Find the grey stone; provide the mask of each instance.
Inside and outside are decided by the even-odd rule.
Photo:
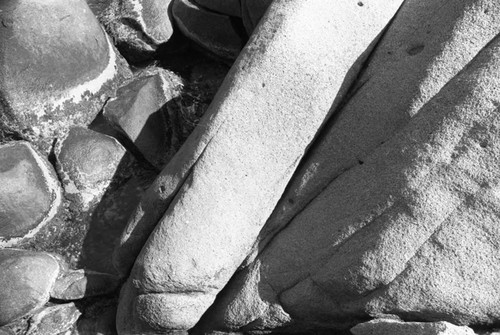
[[[371,321],[359,324],[351,329],[352,334],[357,335],[475,335],[475,332],[471,328],[464,326],[459,326],[446,322],[406,322],[388,319],[376,319]]]
[[[53,168],[48,161],[35,150],[28,142],[13,142],[0,146],[0,247],[7,247],[14,246],[24,239],[34,236],[39,230],[54,218],[60,207],[62,195],[59,182]]]
[[[73,200],[80,206],[82,210],[88,210],[94,206],[101,199],[107,188],[111,183],[126,153],[126,149],[115,139],[109,136],[101,134],[85,128],[79,127],[75,127],[70,129],[66,136],[60,139],[55,146],[55,153],[57,161],[57,168],[58,172],[61,177],[65,194]]]
[[[234,18],[220,13],[209,11],[196,5],[194,2],[187,0],[174,0],[172,9],[172,13],[179,28],[183,34],[216,55],[226,59],[235,59],[238,55],[246,42],[246,36],[241,34],[235,27],[234,22]]]
[[[159,46],[168,41],[172,35],[173,29],[170,19],[170,10],[171,0],[112,0],[111,4],[108,6],[100,16],[100,20],[104,25],[123,55],[131,62],[137,62],[146,60],[152,58],[155,54]]]
[[[43,309],[30,318],[30,325],[26,335],[51,335],[58,334],[69,331],[76,323],[81,314],[81,313],[75,305],[74,303],[68,303],[66,304],[54,305]]]
[[[131,254],[149,238],[136,261],[128,282],[122,290],[117,319],[118,331],[123,334],[146,332],[152,329],[159,331],[184,330],[194,326],[244,259],[263,225],[272,211],[303,154],[330,111],[351,85],[378,36],[399,7],[401,1],[386,1],[361,9],[356,4],[325,1],[275,1],[270,7],[267,18],[259,27],[231,70],[200,124],[144,195],[122,238],[122,245],[129,247],[117,250],[129,259]],[[332,36],[310,50],[312,36]],[[153,233],[148,235],[159,220]],[[352,36],[347,43],[346,36]]]
[[[500,52],[499,27],[492,24],[500,9],[496,3],[473,1],[477,6],[457,1],[452,10],[465,6],[456,14],[457,21],[467,17],[472,28],[461,33],[461,43],[469,44],[470,40],[463,35],[473,31],[482,32],[479,45],[471,44],[477,55],[465,53],[458,57],[469,58],[456,73],[443,88],[430,90],[431,96],[399,131],[362,157],[362,162],[342,171],[267,244],[247,269],[236,275],[208,317],[219,318],[219,326],[233,329],[272,328],[292,322],[312,326],[346,327],[342,320],[353,320],[365,318],[372,314],[392,314],[420,320],[442,320],[464,325],[473,324],[496,324],[500,318],[500,289],[496,284],[500,279],[498,236],[499,199],[497,195],[500,180],[498,172],[500,122],[498,111],[500,96]],[[444,22],[450,14],[448,10],[433,18]],[[459,27],[467,22],[453,21],[449,25]],[[406,2],[411,5],[428,6],[420,2]]]
[[[63,300],[76,300],[88,297],[109,294],[117,290],[120,283],[118,278],[110,274],[95,272],[95,271],[79,269],[80,270],[69,270],[61,274],[56,281],[50,293],[51,298]]]
[[[175,153],[175,145],[177,141],[173,127],[176,117],[175,112],[168,104],[178,97],[182,82],[180,78],[173,73],[163,69],[154,69],[137,76],[134,80],[119,88],[115,97],[108,101],[103,112],[104,117],[132,142],[146,159],[157,168],[161,169]]]
[[[72,125],[85,125],[91,122],[106,100],[112,94],[116,84],[124,77],[129,75],[129,70],[116,52],[108,37],[101,27],[84,0],[33,1],[29,0],[7,0],[0,3],[0,39],[1,51],[0,71],[2,75],[0,90],[3,111],[0,116],[0,128],[7,128],[37,144],[42,151],[49,151],[54,137],[59,136]]]
[[[27,251],[19,249],[12,249],[6,248],[0,250],[0,285],[2,288],[0,291],[0,326],[5,325],[16,319],[32,313],[43,306],[49,299],[49,293],[59,273],[59,265],[57,260],[49,254]]]

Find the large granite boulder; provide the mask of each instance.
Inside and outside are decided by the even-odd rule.
[[[0,291],[0,326],[5,325],[14,320],[30,313],[42,307],[49,299],[50,291],[60,271],[60,266],[58,260],[50,254],[33,252],[17,249],[4,248],[6,249],[0,249],[0,285],[2,289]]]
[[[38,231],[55,217],[59,210],[61,203],[62,194],[58,179],[53,168],[46,158],[39,154],[28,142],[20,141],[5,144],[0,147],[0,247],[14,246],[25,238],[33,237]]]
[[[63,0],[45,1],[23,0],[9,0],[0,2],[0,71],[2,79],[0,83],[0,97],[2,112],[0,116],[0,128],[2,133],[14,132],[39,144],[40,148],[48,152],[54,137],[63,133],[72,124],[89,124],[101,108],[108,97],[112,95],[115,84],[123,76],[128,75],[128,68],[119,57],[106,34],[84,0]]]
[[[314,194],[280,225],[266,231],[275,237],[259,241],[249,267],[235,275],[205,318],[205,328],[259,330],[286,326],[294,329],[347,328],[371,315],[395,314],[407,319],[434,321],[443,320],[459,324],[496,324],[500,319],[500,272],[498,238],[499,201],[500,127],[500,74],[499,4],[482,1],[457,1],[443,13],[440,1],[431,2],[407,1],[374,54],[363,81],[354,86],[355,91],[334,122],[326,127],[305,165],[320,159],[333,163],[331,172],[308,165],[309,176],[304,173],[299,177],[307,183],[309,177],[314,180],[316,171],[323,171],[315,182]],[[400,71],[412,81],[399,80],[392,83],[385,78],[383,90],[376,84],[385,72]],[[339,153],[322,146],[325,136],[343,136],[338,143]],[[364,127],[367,117],[379,118],[368,131],[356,129],[348,122],[351,117],[358,121],[357,127]],[[283,198],[293,206],[298,184]],[[415,46],[404,30],[391,30],[398,27],[408,27],[408,33],[423,44]],[[407,26],[418,12],[418,19],[433,22],[426,25],[414,18],[417,30]],[[399,105],[395,111],[405,113],[397,118],[386,111]],[[387,94],[388,101],[378,101],[377,94]],[[357,98],[374,105],[367,108]],[[328,135],[329,127],[336,127],[337,131]],[[407,47],[397,41],[411,43]],[[433,29],[442,30],[434,36]],[[413,71],[404,73],[405,66]],[[332,155],[328,160],[320,155]],[[350,147],[342,148],[343,141]]]
[[[324,1],[276,1],[270,8],[267,16],[233,67],[199,126],[143,197],[122,238],[122,245],[117,251],[117,258],[125,269],[139,248],[149,239],[136,261],[129,279],[122,292],[117,321],[120,334],[131,334],[151,331],[184,330],[194,326],[244,259],[263,225],[275,206],[299,161],[321,125],[342,98],[354,80],[381,32],[399,7],[402,1],[378,2],[366,9],[350,2]],[[310,50],[311,36],[333,36]],[[156,229],[149,235],[159,219]],[[345,36],[351,36],[346,44]]]

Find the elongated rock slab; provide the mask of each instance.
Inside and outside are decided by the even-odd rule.
[[[263,249],[276,232],[286,225],[333,180],[347,170],[363,162],[369,154],[403,128],[419,110],[426,103],[451,79],[469,63],[481,49],[485,47],[500,30],[500,22],[496,19],[500,13],[500,5],[487,1],[467,0],[454,0],[450,6],[443,6],[442,0],[428,1],[407,0],[378,46],[367,68],[353,89],[354,94],[349,101],[338,113],[338,117],[327,125],[313,145],[290,182],[286,191],[260,235],[255,247],[254,254]]]
[[[355,335],[475,335],[475,332],[471,328],[463,326],[457,326],[447,322],[432,322],[428,323],[424,322],[404,322],[396,320],[384,319],[377,319],[357,325],[350,330]]]
[[[274,1],[255,34],[234,65],[201,123],[178,153],[162,172],[141,202],[124,234],[121,248],[117,250],[118,265],[128,262],[161,217],[159,224],[151,235],[136,262],[127,284],[123,289],[117,319],[119,332],[125,334],[190,328],[195,324],[246,256],[259,231],[270,214],[307,147],[324,121],[352,83],[378,36],[399,7],[401,1],[380,1],[361,7],[350,1],[337,2],[312,0],[290,1]],[[319,43],[317,48],[310,49],[311,37],[326,35],[332,37]]]
[[[497,241],[500,236],[497,222],[500,216],[499,186],[500,122],[499,106],[500,96],[500,40],[497,34],[471,62],[418,111],[417,115],[399,132],[376,149],[359,164],[339,175],[272,240],[246,271],[241,273],[244,279],[232,281],[208,317],[222,318],[219,324],[231,329],[266,329],[289,325],[308,327],[325,327],[348,328],[349,324],[373,314],[388,314],[428,321],[444,320],[460,324],[494,324],[500,321],[500,290],[496,284],[500,280],[499,249]]]

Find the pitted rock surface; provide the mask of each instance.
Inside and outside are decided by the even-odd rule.
[[[58,212],[61,202],[61,189],[52,165],[27,142],[13,142],[0,146],[0,247],[13,246],[25,238],[33,236],[38,230],[49,222]]]
[[[178,76],[166,70],[157,69],[146,71],[142,74],[137,74],[134,80],[118,89],[116,97],[107,102],[103,112],[104,117],[125,136],[128,140],[132,142],[144,157],[157,168],[161,169],[176,151],[174,146],[176,142],[176,135],[173,126],[177,117],[176,112],[169,105],[178,97],[182,82]]]
[[[26,315],[42,307],[49,299],[49,293],[59,273],[60,267],[57,260],[51,254],[27,251],[19,249],[12,249],[6,248],[0,250],[0,327],[16,319]]]
[[[243,260],[283,191],[296,166],[335,102],[335,96],[343,96],[357,74],[351,68],[360,68],[373,43],[399,7],[401,1],[381,2],[360,14],[357,4],[326,1],[308,1],[302,2],[276,1],[270,8],[268,18],[259,28],[233,67],[201,123],[178,153],[162,172],[143,198],[125,233],[133,239],[147,231],[161,218],[137,259],[128,282],[123,289],[117,319],[119,332],[123,334],[146,332],[152,329],[159,331],[187,329],[193,327]],[[303,51],[311,42],[310,37],[322,35],[336,36],[313,50]],[[339,30],[356,31],[349,43],[344,42],[346,34],[339,34]],[[300,25],[301,20],[312,21],[315,25]],[[303,76],[295,77],[297,68],[301,69]],[[335,19],[330,18],[331,13],[338,15]]]
[[[2,128],[7,128],[36,142],[43,150],[48,152],[54,136],[60,135],[71,125],[84,125],[90,123],[112,92],[113,86],[128,70],[120,59],[106,34],[84,0],[37,1],[33,0],[7,0],[0,4],[1,15],[0,36],[0,71],[2,78],[0,85],[0,94],[4,111],[1,117]]]
[[[500,279],[498,236],[499,200],[497,196],[499,181],[498,175],[500,122],[498,112],[499,91],[500,41],[496,33],[491,38],[473,59],[423,106],[401,131],[367,155],[363,162],[347,170],[335,179],[295,217],[263,250],[248,269],[234,277],[227,290],[207,319],[221,317],[219,325],[233,329],[248,326],[258,328],[292,325],[310,327],[343,327],[370,314],[393,314],[419,320],[443,320],[461,324],[491,324],[500,317],[500,290],[495,283]],[[498,5],[484,2],[489,10],[479,7],[481,13],[488,13]],[[280,310],[288,317],[277,322],[276,315]]]
[[[109,136],[101,134],[85,128],[77,127],[70,129],[66,137],[60,140],[56,146],[55,151],[57,162],[57,169],[62,179],[64,189],[67,196],[72,198],[80,204],[83,210],[87,210],[97,203],[101,199],[107,188],[111,183],[126,153],[126,149],[115,139]]]
[[[355,335],[475,335],[475,332],[471,328],[464,326],[459,326],[446,322],[406,322],[388,319],[376,319],[356,326],[351,329],[351,333]]]

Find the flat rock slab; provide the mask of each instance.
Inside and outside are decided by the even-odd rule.
[[[123,240],[144,245],[145,237],[149,238],[137,259],[128,282],[122,291],[117,320],[119,333],[128,334],[150,331],[185,330],[195,325],[247,255],[259,232],[272,211],[303,154],[335,104],[336,97],[340,100],[354,80],[377,38],[399,7],[402,1],[380,1],[364,9],[352,2],[306,1],[275,1],[228,75],[200,124],[146,193],[125,232]],[[309,48],[312,36],[326,35],[333,37],[317,43],[318,48]],[[352,36],[347,44],[345,37]]]
[[[170,18],[170,8],[171,0],[112,0],[110,4],[99,17],[102,23],[123,55],[132,63],[146,60],[152,58],[161,44],[168,42],[173,33],[173,28]]]
[[[175,144],[179,141],[175,137],[175,133],[173,129],[177,115],[173,115],[176,111],[171,106],[179,95],[182,82],[174,73],[159,69],[148,70],[136,75],[133,80],[117,90],[116,97],[108,101],[103,111],[103,116],[132,143],[143,156],[156,168],[161,169],[176,151]]]
[[[24,238],[33,237],[38,230],[49,222],[57,213],[60,206],[62,197],[60,185],[52,165],[27,142],[13,142],[0,146],[0,247],[13,246]]]
[[[109,136],[101,134],[85,128],[79,127],[74,127],[69,130],[68,134],[64,137],[56,144],[55,151],[57,162],[57,169],[61,177],[65,194],[73,200],[80,206],[82,210],[88,210],[100,200],[113,180],[123,161],[127,150],[115,139]]]
[[[42,307],[49,299],[49,293],[59,273],[60,267],[56,258],[47,253],[40,253],[16,249],[0,249],[0,285],[2,288],[0,291],[0,327],[16,319],[24,316]]]
[[[0,88],[4,112],[0,118],[2,127],[8,127],[35,142],[45,151],[49,151],[54,136],[58,136],[72,125],[85,125],[91,122],[113,90],[115,84],[123,75],[127,77],[129,70],[114,49],[108,37],[84,0],[33,1],[29,0],[8,0],[0,4],[2,26],[0,24],[0,70],[2,77]]]
[[[446,322],[406,322],[388,319],[377,319],[365,323],[359,324],[352,328],[351,329],[351,333],[355,335],[475,335],[475,332],[471,328],[464,326],[459,326]]]
[[[195,42],[216,55],[225,59],[231,60],[236,58],[247,41],[247,35],[238,30],[235,22],[235,18],[216,12],[209,11],[201,7],[197,6],[195,2],[187,0],[175,0],[172,9],[172,13],[177,25],[183,34]]]

